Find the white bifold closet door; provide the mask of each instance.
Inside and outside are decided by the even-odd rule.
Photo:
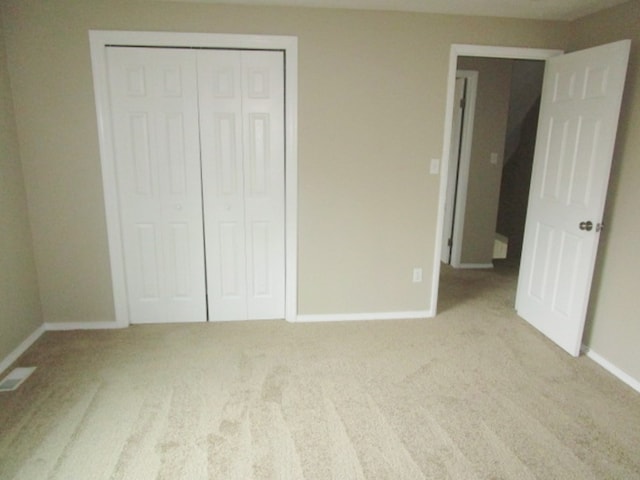
[[[133,48],[107,48],[116,169],[118,185],[122,240],[128,296],[130,323],[206,321],[206,300],[202,212],[196,58],[178,50],[168,50]]]
[[[109,82],[122,234],[130,323],[182,322],[284,318],[284,85],[282,52],[170,49],[110,47],[108,51]]]
[[[285,221],[284,210],[284,69],[282,52],[200,50],[198,54],[198,78],[200,105],[200,118],[207,263],[207,283],[213,320],[223,320],[284,318]]]

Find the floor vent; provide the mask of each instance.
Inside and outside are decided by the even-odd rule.
[[[11,391],[15,390],[35,371],[36,367],[18,367],[11,371],[0,383],[0,392]]]

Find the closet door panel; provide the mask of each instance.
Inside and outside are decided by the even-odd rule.
[[[198,82],[199,88],[205,230],[207,258],[207,282],[209,293],[209,312],[211,320],[231,320],[284,318],[284,73],[283,52],[211,51],[198,51]]]
[[[284,65],[282,52],[246,51],[241,53],[242,65],[242,86],[244,161],[247,258],[247,298],[248,316],[252,319],[265,319],[284,318],[285,272],[285,204],[284,93]]]
[[[238,51],[203,50],[198,52],[198,82],[200,109],[203,196],[207,265],[207,283],[209,299],[209,320],[222,321],[247,319],[246,293],[247,289],[246,275],[244,179],[242,129],[241,66]]]
[[[130,319],[131,323],[184,322],[206,321],[206,301],[200,171],[196,63],[193,52],[155,49],[109,47],[107,53],[118,188]]]

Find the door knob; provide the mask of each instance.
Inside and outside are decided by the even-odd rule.
[[[580,230],[582,230],[591,231],[593,228],[593,223],[590,221],[582,221],[584,222],[580,222],[579,226]]]

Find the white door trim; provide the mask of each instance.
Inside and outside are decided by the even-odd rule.
[[[451,44],[447,82],[447,91],[444,124],[442,163],[439,191],[439,196],[436,237],[433,261],[432,284],[433,286],[430,299],[431,311],[436,316],[439,285],[439,279],[441,263],[440,259],[441,255],[444,220],[444,209],[446,197],[452,124],[453,118],[453,103],[458,56],[484,57],[514,59],[544,60],[562,54],[563,50],[521,48],[517,47],[487,46],[462,44]]]
[[[462,70],[457,70],[456,77],[464,77],[467,81],[465,100],[465,106],[462,119],[462,135],[460,149],[457,186],[449,193],[454,200],[455,207],[453,221],[453,231],[451,251],[451,265],[455,268],[464,267],[461,263],[462,242],[464,229],[464,223],[469,176],[472,141],[473,135],[478,78],[478,71]]]
[[[102,171],[106,218],[116,322],[117,326],[124,327],[130,325],[127,297],[117,189],[107,74],[106,47],[110,45],[162,47],[188,47],[272,50],[283,51],[285,56],[285,153],[286,157],[285,174],[286,178],[285,193],[285,240],[286,244],[285,265],[285,317],[288,322],[296,321],[297,313],[297,108],[298,101],[297,58],[297,37],[289,36],[219,34],[197,33],[110,31],[91,30],[89,35],[97,116],[99,144]]]

